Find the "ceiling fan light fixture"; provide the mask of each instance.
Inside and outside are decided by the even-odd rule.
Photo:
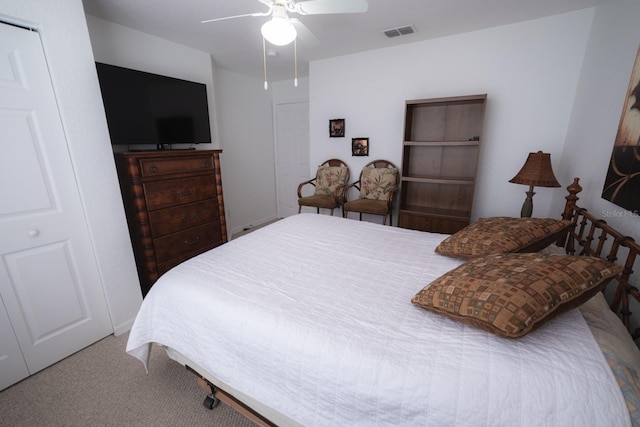
[[[293,25],[285,18],[276,16],[274,16],[271,20],[267,21],[261,28],[261,32],[264,38],[271,43],[278,46],[284,46],[294,41],[297,36],[297,32]]]

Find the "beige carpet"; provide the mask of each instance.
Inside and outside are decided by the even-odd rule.
[[[207,393],[196,384],[196,376],[166,356],[163,350],[154,345],[148,375],[139,361],[125,353],[127,334],[118,337],[110,336],[5,390],[0,393],[0,426],[45,426],[49,427],[100,426],[199,426],[256,427],[253,423],[222,403],[216,409],[210,410],[201,405]]]

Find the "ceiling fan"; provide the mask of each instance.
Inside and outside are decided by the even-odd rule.
[[[296,13],[302,15],[353,13],[362,13],[368,10],[367,0],[308,0],[304,1],[286,0],[257,0],[268,7],[267,11],[225,17],[205,20],[201,23],[206,23],[244,17],[254,17],[271,16],[270,20],[263,24],[261,31],[264,38],[274,45],[283,46],[292,42],[298,37],[308,46],[312,47],[321,43],[302,22],[296,18],[289,18],[288,13]]]

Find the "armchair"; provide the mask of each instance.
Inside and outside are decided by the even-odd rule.
[[[300,183],[297,189],[299,209],[297,213],[301,212],[302,206],[315,207],[318,214],[321,208],[330,209],[333,216],[334,209],[342,206],[344,202],[344,188],[348,183],[350,176],[350,172],[348,166],[342,161],[338,159],[330,159],[319,165],[315,178]],[[313,195],[303,196],[303,189],[306,185],[310,185],[316,188]]]
[[[357,181],[345,188],[345,202],[343,206],[343,216],[346,218],[349,212],[358,212],[360,221],[363,213],[383,216],[383,224],[386,224],[386,220],[388,215],[392,226],[393,197],[395,192],[398,188],[400,175],[397,168],[392,162],[385,160],[375,160],[364,166]],[[351,188],[355,188],[360,192],[359,198],[351,201],[346,201],[348,192]]]

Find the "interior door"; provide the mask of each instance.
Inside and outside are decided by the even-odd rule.
[[[6,311],[0,317],[7,316],[22,355],[5,354],[5,341],[12,340],[5,319],[0,318],[2,347],[0,361],[0,390],[15,382],[14,367],[16,357],[22,357],[30,375],[110,334],[112,327],[71,161],[45,57],[38,33],[0,23],[0,146],[2,150],[0,157],[0,299]]]
[[[275,109],[276,113],[276,127],[277,185],[278,208],[277,213],[279,217],[286,217],[298,213],[297,194],[297,187],[301,181],[309,180],[309,106],[307,101],[295,103],[277,104]]]
[[[21,380],[29,375],[29,371],[20,349],[7,312],[0,298],[0,391],[12,384]]]

